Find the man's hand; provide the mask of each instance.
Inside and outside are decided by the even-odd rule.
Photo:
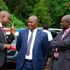
[[[4,44],[4,48],[5,48],[10,50],[11,46],[10,44]]]
[[[14,23],[13,23],[10,31],[11,31],[12,34],[15,34],[16,30],[15,25],[14,27]]]

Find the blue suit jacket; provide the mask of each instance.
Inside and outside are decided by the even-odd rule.
[[[34,44],[33,53],[33,57],[32,61],[34,70],[43,70],[44,66],[45,57],[44,59],[44,57],[48,55],[48,48],[49,50],[48,45],[48,41],[47,34],[42,31],[43,30],[38,29],[37,32]],[[27,49],[27,44],[28,34],[29,30],[27,29],[20,31],[19,36],[18,35],[16,46],[18,53],[17,57],[16,70],[22,70],[22,67],[24,63],[25,56]]]

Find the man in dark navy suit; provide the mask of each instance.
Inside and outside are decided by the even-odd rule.
[[[43,70],[44,66],[45,57],[44,59],[44,57],[48,55],[48,48],[49,50],[48,45],[48,38],[46,33],[39,29],[38,28],[38,20],[37,16],[30,16],[28,19],[28,24],[27,22],[28,28],[19,32],[19,35],[17,39],[16,50],[17,48],[18,53],[16,66],[16,70]]]

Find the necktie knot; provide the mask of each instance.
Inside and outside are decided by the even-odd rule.
[[[33,30],[29,30],[31,31],[32,34],[33,32]]]

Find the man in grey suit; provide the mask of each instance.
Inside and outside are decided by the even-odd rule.
[[[55,40],[52,40],[50,45],[53,49],[54,54],[52,55],[54,56],[53,63],[51,68],[53,68],[50,70],[70,70],[70,15],[66,15],[62,17],[61,22],[61,26],[63,30],[64,31],[62,31],[56,36],[57,37],[53,39]]]
[[[0,11],[0,70],[4,70],[5,63],[6,61],[7,49],[10,49],[11,47],[10,43],[14,40],[14,34],[13,29],[10,35],[9,35],[7,39],[6,35],[4,31],[4,27],[8,24],[10,20],[9,21],[10,17],[10,14],[6,11]]]

